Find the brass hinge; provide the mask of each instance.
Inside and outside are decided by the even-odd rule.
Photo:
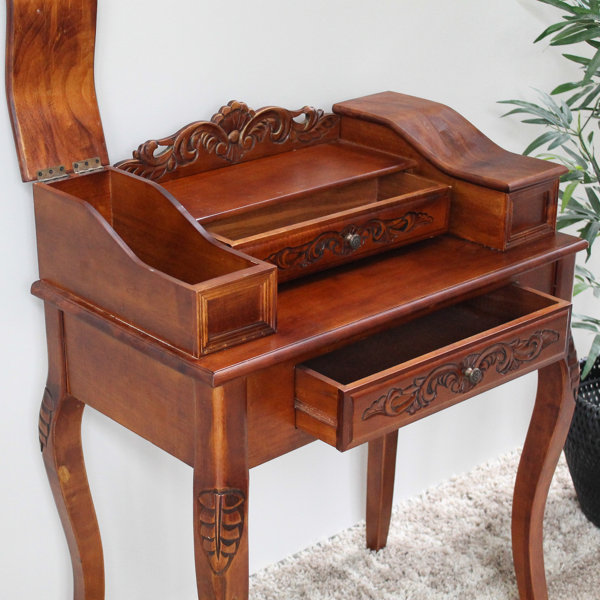
[[[60,166],[51,167],[37,171],[37,181],[42,182],[48,182],[69,177],[69,173],[64,165],[58,165]],[[81,174],[93,171],[100,170],[104,168],[99,157],[95,157],[84,160],[73,162],[73,173],[77,174]]]
[[[73,169],[74,173],[79,174],[97,170],[103,169],[103,166],[99,157],[95,157],[79,161],[73,163]]]
[[[58,166],[52,167],[37,171],[37,181],[42,182],[46,182],[64,178],[69,177],[63,164]]]

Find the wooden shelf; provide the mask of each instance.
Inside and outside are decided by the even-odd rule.
[[[180,201],[194,218],[204,223],[226,213],[247,211],[258,206],[290,199],[322,190],[408,169],[416,165],[413,160],[347,143],[335,142],[318,145],[222,168],[179,179],[165,181],[162,185]]]

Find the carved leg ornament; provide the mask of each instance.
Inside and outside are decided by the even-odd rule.
[[[240,380],[215,389],[198,383],[196,405],[196,455],[194,471],[194,539],[198,596],[200,600],[248,600],[248,534],[247,529],[248,499],[248,474],[246,400],[246,381]]]
[[[46,305],[46,314],[49,366],[48,382],[41,405],[39,421],[39,438],[46,470],[68,543],[72,562],[74,581],[74,600],[104,600],[104,569],[101,539],[86,473],[81,442],[81,421],[85,404],[68,395],[65,359],[64,353],[63,314],[53,307]]]

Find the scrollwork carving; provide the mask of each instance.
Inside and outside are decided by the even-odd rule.
[[[250,108],[244,102],[232,101],[220,109],[209,121],[197,121],[186,126],[173,135],[162,139],[148,141],[142,144],[133,153],[133,158],[116,164],[117,168],[154,180],[159,180],[167,174],[196,161],[203,153],[212,154],[230,163],[238,162],[258,144],[266,141],[276,144],[291,142],[307,143],[322,138],[338,124],[339,116],[332,114],[326,114],[321,110],[306,106],[297,111],[290,111],[277,107],[266,107],[256,111]],[[297,117],[303,117],[299,122]]]
[[[372,219],[362,225],[350,225],[339,231],[326,231],[310,241],[298,246],[284,248],[268,256],[265,260],[274,264],[281,270],[296,268],[304,268],[318,262],[327,254],[338,256],[347,256],[357,251],[367,243],[386,244],[392,243],[400,236],[419,226],[433,222],[433,217],[423,212],[411,211],[402,216],[391,220]]]
[[[523,363],[536,359],[544,348],[557,342],[561,337],[556,330],[538,330],[526,339],[518,338],[510,342],[499,342],[485,349],[481,353],[468,355],[459,363],[449,363],[439,366],[424,377],[416,377],[412,384],[404,388],[392,388],[385,394],[376,399],[363,413],[362,421],[378,415],[393,417],[406,413],[411,415],[430,404],[437,399],[438,389],[443,388],[450,390],[454,394],[460,394],[470,391],[484,378],[486,372],[494,366],[499,375],[517,370]],[[482,376],[476,380],[468,378],[466,371],[480,370]]]

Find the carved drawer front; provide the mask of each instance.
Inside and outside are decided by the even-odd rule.
[[[446,232],[448,228],[450,190],[448,186],[407,173],[401,172],[323,190],[203,224],[216,237],[225,243],[254,257],[276,265],[280,282],[430,237]]]
[[[349,449],[523,374],[546,365],[564,356],[570,317],[570,303],[535,291],[515,286],[508,286],[481,296],[469,299],[364,339],[296,366],[295,405],[297,426],[341,450]]]

